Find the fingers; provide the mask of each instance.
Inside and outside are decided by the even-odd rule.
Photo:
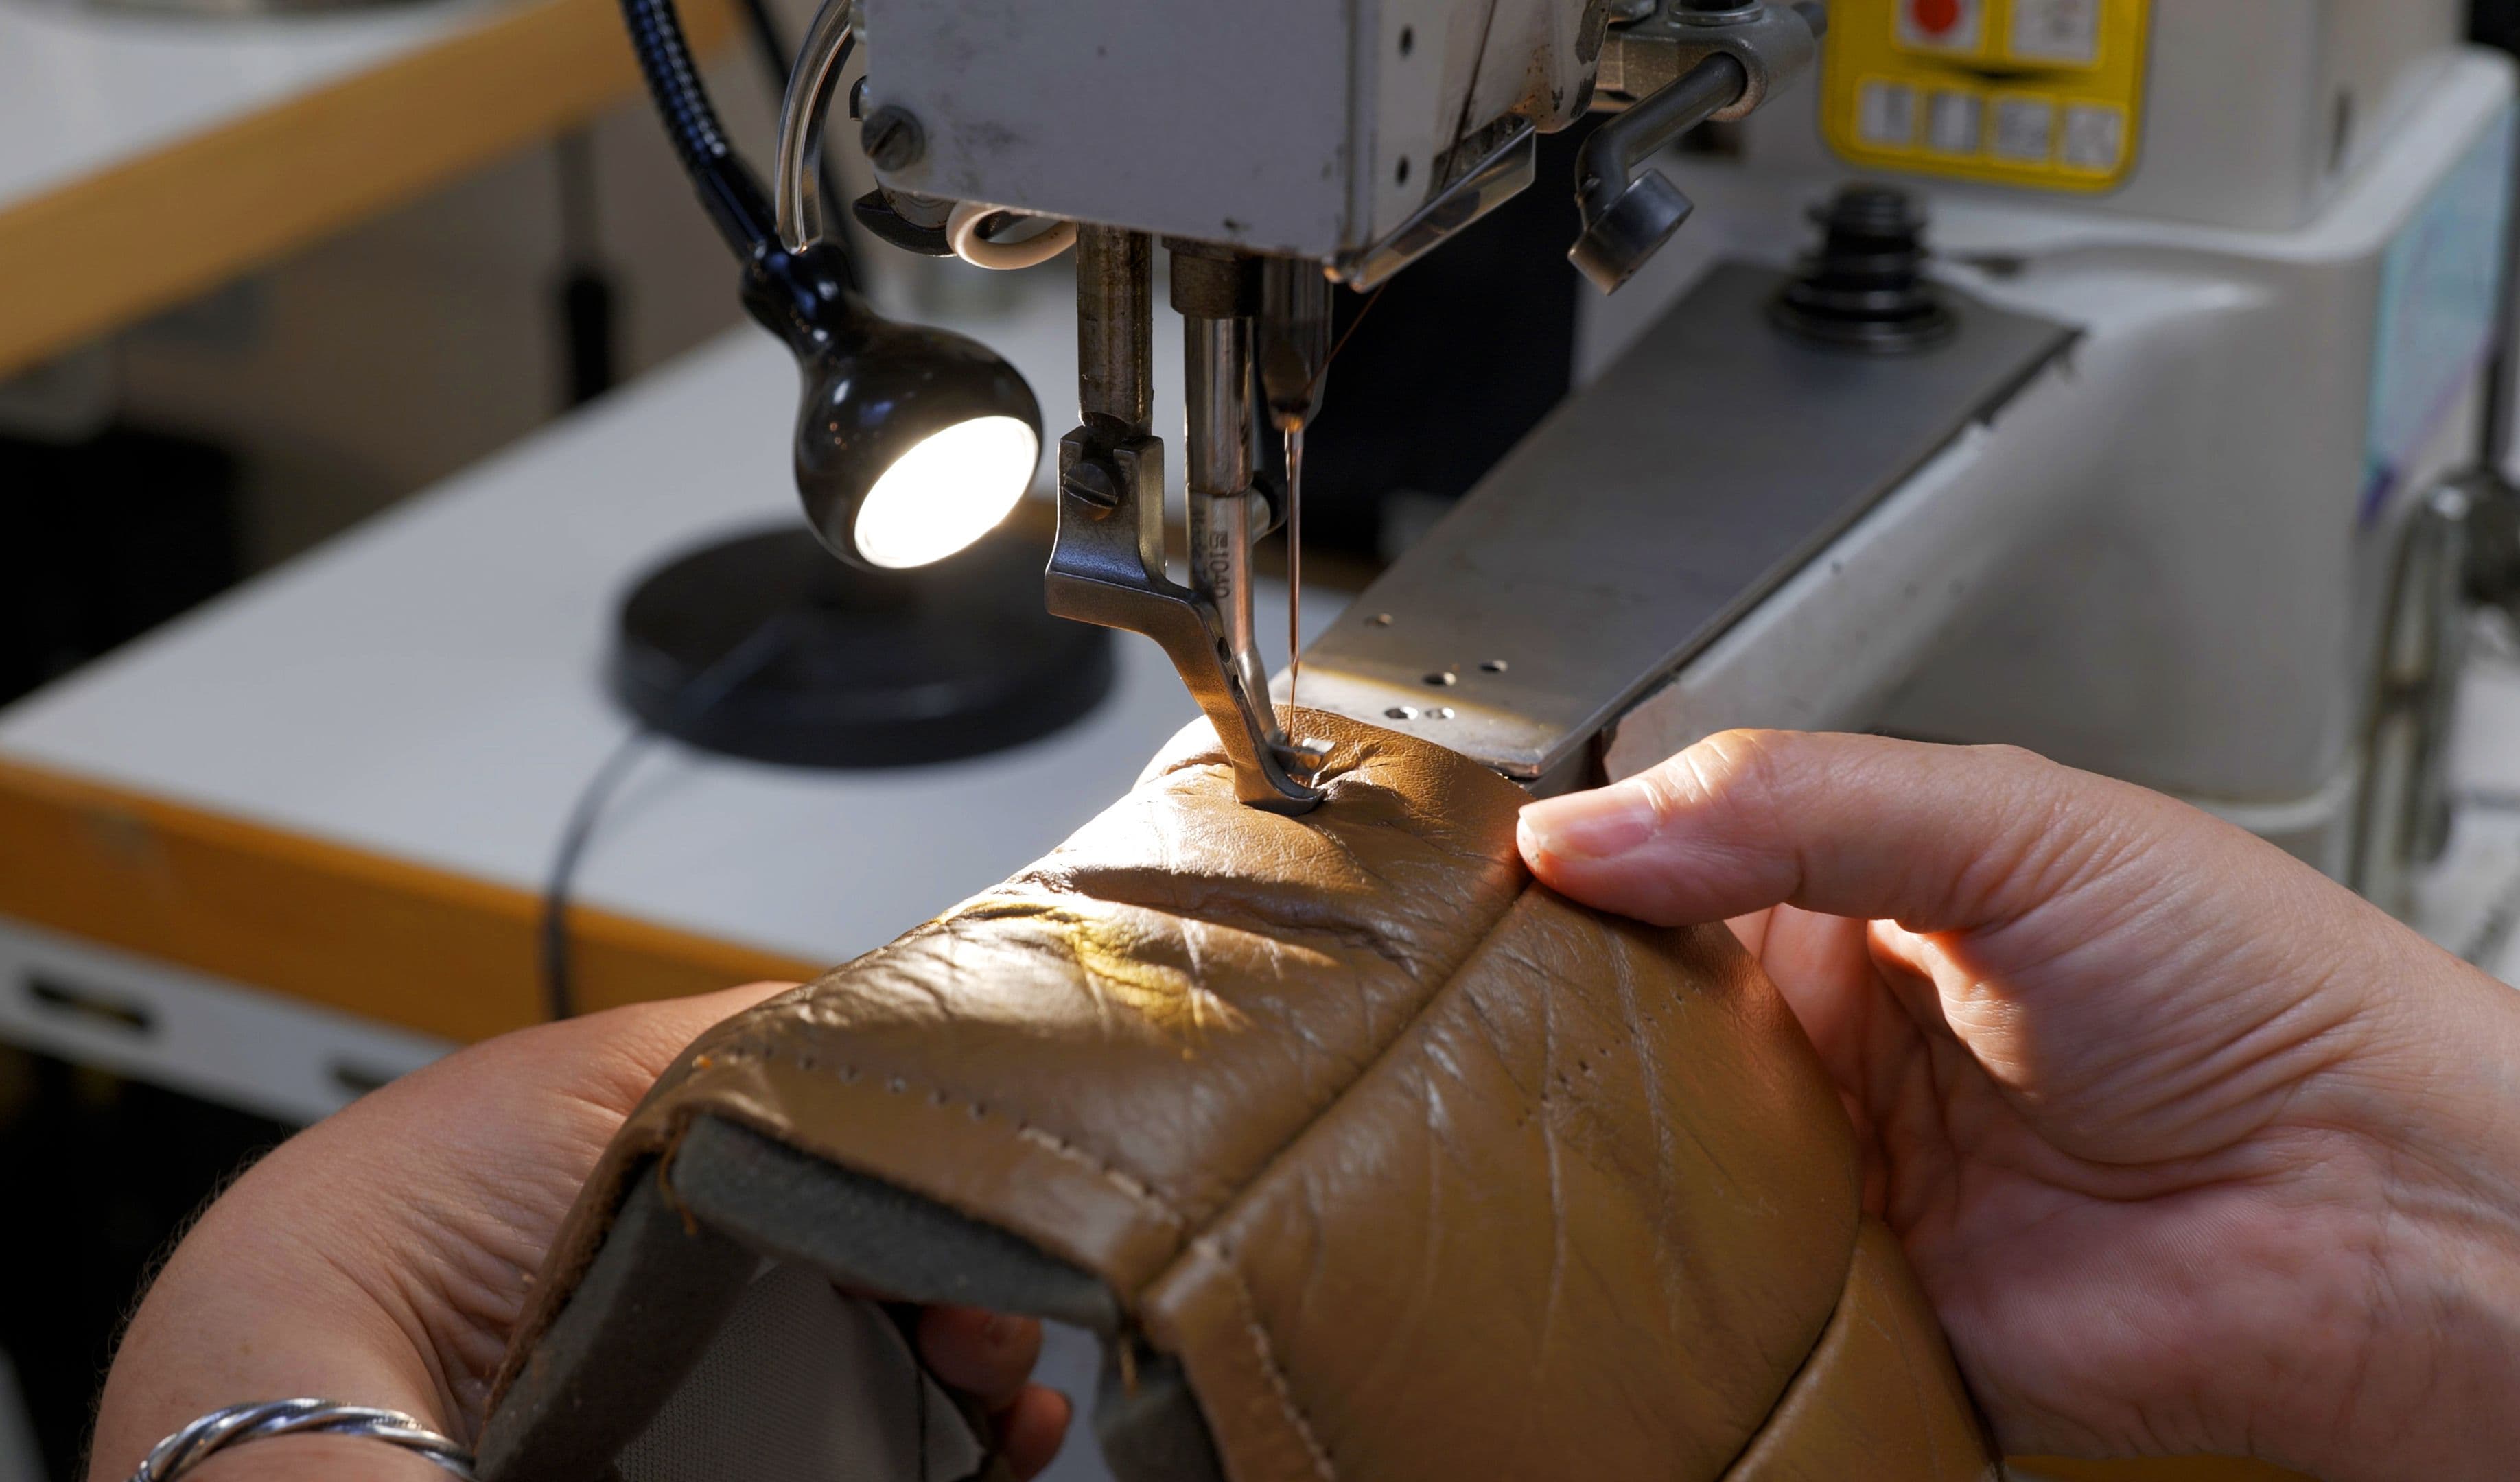
[[[1023,1391],[1041,1351],[1042,1333],[1038,1322],[996,1315],[967,1308],[939,1306],[922,1312],[917,1339],[921,1353],[939,1380],[981,1401],[992,1413],[1012,1404]]]
[[[1071,1417],[1071,1404],[1065,1395],[1041,1385],[1027,1385],[1012,1404],[997,1415],[1000,1449],[1017,1477],[1028,1479],[1041,1472],[1058,1455]]]
[[[2160,818],[2169,801],[2014,750],[1933,746],[1868,737],[1737,732],[1713,737],[1646,773],[1605,789],[1532,804],[1521,816],[1521,849],[1536,874],[1552,888],[1602,909],[1664,924],[1698,923],[1742,917],[1782,903],[1834,916],[1895,920],[1927,933],[1994,924],[2036,907],[2129,831]]]
[[[1042,1329],[1037,1322],[1001,1316],[968,1308],[939,1306],[922,1312],[918,1333],[919,1349],[933,1373],[945,1384],[978,1399],[997,1420],[999,1447],[1018,1477],[1030,1478],[1057,1455],[1070,1418],[1070,1403],[1059,1393],[1028,1382],[1042,1348]]]

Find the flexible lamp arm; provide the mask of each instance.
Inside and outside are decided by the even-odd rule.
[[[673,0],[621,0],[625,23],[648,89],[672,145],[722,237],[749,269],[763,270],[766,258],[777,254],[776,218],[763,185],[733,149],[698,72]]]

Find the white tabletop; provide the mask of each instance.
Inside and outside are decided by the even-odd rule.
[[[349,77],[516,8],[511,0],[411,0],[324,15],[236,19],[186,18],[75,6],[68,0],[0,0],[0,211],[53,189],[153,153],[197,133]]]
[[[745,328],[335,542],[0,713],[0,755],[508,885],[538,889],[567,811],[583,784],[629,729],[600,681],[616,600],[642,570],[713,533],[799,519],[787,460],[797,380],[784,348]],[[650,760],[608,814],[579,880],[585,903],[808,961],[837,961],[882,942],[1037,857],[1124,791],[1156,746],[1197,713],[1168,663],[1148,640],[1120,634],[1118,683],[1100,710],[1058,736],[998,756],[918,769],[832,775],[704,758],[670,747]],[[1014,319],[976,328],[1030,376],[1058,434],[1073,383],[1071,298],[1047,292]],[[1307,603],[1307,627],[1329,620],[1337,604],[1326,595]]]

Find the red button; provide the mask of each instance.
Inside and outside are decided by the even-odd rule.
[[[1917,28],[1930,35],[1939,35],[1953,30],[1959,22],[1962,17],[1961,0],[1912,0],[1912,15]]]

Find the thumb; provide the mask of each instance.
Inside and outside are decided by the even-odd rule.
[[[1958,748],[1866,737],[1734,731],[1710,738],[1645,773],[1611,787],[1532,804],[1520,816],[1519,844],[1534,873],[1548,885],[1589,905],[1660,924],[1708,923],[1786,905],[1834,916],[1894,921],[1920,934],[2001,925],[2047,903],[2168,823],[2170,800],[2011,748]]]

